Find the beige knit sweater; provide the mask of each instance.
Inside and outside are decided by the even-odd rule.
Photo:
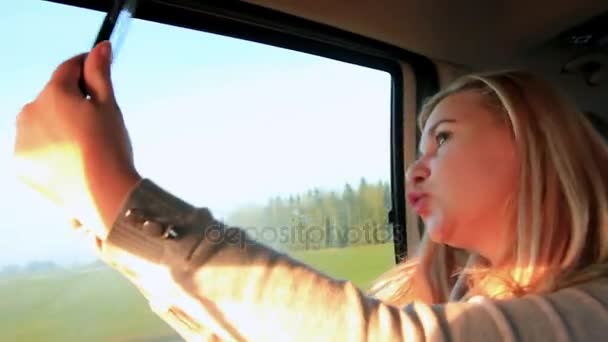
[[[544,341],[608,341],[608,280],[598,280],[543,296],[528,295],[522,298],[502,301],[475,299],[468,302],[437,305],[412,304],[404,308],[393,307],[366,296],[350,282],[335,280],[287,256],[248,239],[242,230],[226,227],[215,221],[207,209],[197,209],[166,192],[148,180],[144,180],[130,194],[102,249],[103,258],[132,281],[150,301],[151,308],[188,340],[265,341]]]

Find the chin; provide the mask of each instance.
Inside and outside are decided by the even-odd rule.
[[[445,234],[439,229],[431,229],[427,232],[429,232],[429,236],[432,241],[436,243],[445,244],[447,243],[445,236]]]
[[[445,225],[438,222],[433,222],[435,221],[431,219],[425,222],[425,226],[431,240],[436,243],[445,244],[451,245],[451,229]]]

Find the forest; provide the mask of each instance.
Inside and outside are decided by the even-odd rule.
[[[237,209],[224,220],[227,224],[239,227],[248,233],[253,238],[275,248],[288,251],[345,247],[388,243],[393,241],[392,227],[388,223],[388,213],[391,207],[390,186],[388,182],[382,181],[370,183],[363,177],[356,187],[346,183],[341,191],[325,191],[318,189],[312,189],[303,193],[286,196],[278,196],[270,198],[265,205]]]

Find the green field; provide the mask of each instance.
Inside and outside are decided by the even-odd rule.
[[[56,272],[50,274],[4,279],[0,279],[0,341],[169,341],[178,339],[172,330],[149,310],[146,302],[133,286],[118,273],[105,267],[92,270],[88,269]],[[298,252],[291,255],[338,279],[349,279],[362,289],[367,288],[373,279],[393,265],[393,244]]]

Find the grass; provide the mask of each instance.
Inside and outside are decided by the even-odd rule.
[[[350,280],[360,288],[364,290],[370,286],[374,279],[394,265],[394,244],[382,244],[336,249],[326,249],[291,253],[292,256],[314,267],[320,271],[336,279],[341,279]]]
[[[149,309],[146,301],[130,283],[118,273],[108,268],[103,267],[95,270],[59,271],[48,274],[24,276],[0,280],[0,341],[169,341],[177,338],[173,330],[153,314]],[[362,289],[367,288],[376,277],[394,264],[392,244],[297,252],[291,255],[337,279],[349,279]]]

